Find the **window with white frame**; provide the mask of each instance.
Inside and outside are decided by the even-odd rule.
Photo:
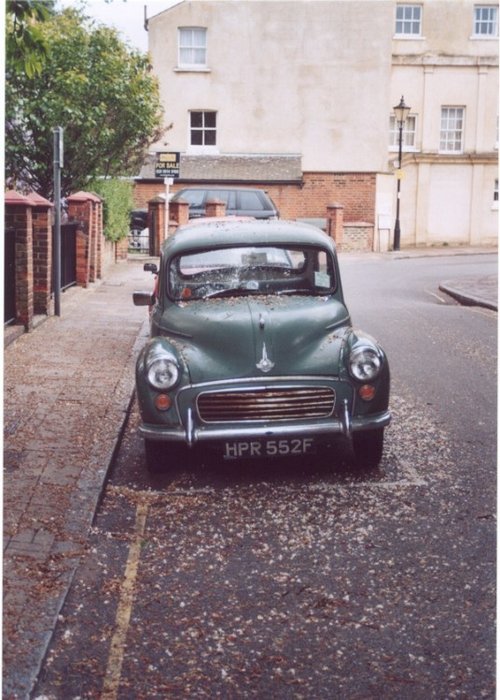
[[[412,151],[416,150],[416,115],[409,115],[404,122],[402,133],[402,146],[403,150]],[[390,150],[397,150],[399,147],[399,127],[394,115],[390,115],[390,139],[389,144]]]
[[[185,67],[204,68],[207,64],[207,32],[206,28],[196,27],[180,27],[178,31],[178,66]]]
[[[216,146],[216,111],[190,111],[190,146]]]
[[[422,32],[422,6],[417,4],[398,4],[396,7],[396,12],[395,33],[397,36],[412,37],[420,36]]]
[[[440,144],[439,149],[441,153],[461,153],[463,149],[465,107],[446,106],[441,108]]]
[[[480,38],[495,37],[498,35],[498,9],[496,6],[488,5],[476,5],[474,8],[474,28],[473,35]]]

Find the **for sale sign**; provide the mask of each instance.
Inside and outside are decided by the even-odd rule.
[[[180,167],[180,152],[159,152],[157,155],[157,161],[155,165],[155,177],[160,178],[172,178],[179,177]]]

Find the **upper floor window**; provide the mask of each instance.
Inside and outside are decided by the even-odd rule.
[[[440,152],[447,153],[461,153],[463,149],[464,125],[465,107],[442,107],[441,112],[440,147],[439,148]]]
[[[178,58],[179,66],[186,67],[191,67],[198,68],[206,66],[207,40],[207,29],[198,27],[182,27],[178,29],[179,50],[179,54]]]
[[[476,5],[474,8],[474,37],[496,37],[498,33],[498,7],[487,5]]]
[[[216,112],[212,111],[190,111],[190,146],[216,146]]]
[[[415,37],[421,35],[422,31],[422,6],[415,4],[400,4],[396,6],[396,15],[395,34],[399,36]]]
[[[402,144],[403,150],[412,151],[416,149],[416,115],[408,115],[403,126],[402,137]],[[389,145],[391,150],[396,150],[399,146],[399,128],[395,116],[391,114],[390,119],[390,140]]]

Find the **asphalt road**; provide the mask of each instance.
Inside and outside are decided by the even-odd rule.
[[[376,336],[388,351],[393,374],[393,423],[387,432],[386,451],[378,472],[357,474],[335,460],[239,464],[237,468],[206,461],[204,455],[191,456],[170,476],[151,478],[146,475],[134,408],[90,541],[88,555],[76,576],[34,697],[43,698],[290,698],[347,699],[494,698],[495,616],[496,312],[458,305],[438,291],[439,280],[497,265],[492,257],[365,261],[348,255],[341,262],[346,296],[355,324]]]

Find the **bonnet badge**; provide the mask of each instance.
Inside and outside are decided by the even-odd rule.
[[[265,373],[269,372],[276,365],[268,358],[267,351],[265,343],[263,343],[263,347],[262,358],[256,366],[258,369]]]

